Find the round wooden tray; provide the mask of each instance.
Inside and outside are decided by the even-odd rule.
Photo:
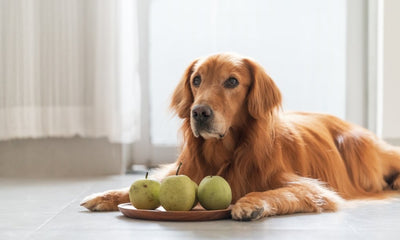
[[[219,210],[206,210],[199,205],[190,211],[166,211],[164,208],[160,207],[154,210],[145,210],[137,209],[130,204],[132,203],[124,203],[118,205],[119,210],[126,216],[132,218],[150,220],[173,221],[206,221],[213,220],[226,219],[231,217],[231,209],[229,206],[227,209]]]

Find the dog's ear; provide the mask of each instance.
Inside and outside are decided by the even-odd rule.
[[[194,101],[190,86],[190,79],[191,75],[193,72],[193,68],[195,64],[196,64],[198,60],[196,58],[189,66],[185,71],[172,96],[172,99],[170,104],[170,108],[181,118],[190,118],[190,109],[193,102]]]
[[[281,106],[282,99],[280,91],[274,82],[267,74],[261,65],[257,63],[253,60],[248,59],[244,59],[245,64],[248,66],[252,80],[248,94],[247,101],[248,110],[250,114],[253,118],[258,119],[266,118],[269,112],[271,114],[273,109]]]

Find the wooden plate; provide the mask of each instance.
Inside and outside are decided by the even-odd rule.
[[[119,210],[126,216],[131,218],[151,220],[172,221],[206,221],[213,220],[226,219],[231,217],[231,210],[229,206],[227,209],[219,210],[206,210],[198,205],[190,211],[167,211],[160,207],[154,210],[145,210],[137,209],[130,204],[132,203],[124,203],[118,205]]]

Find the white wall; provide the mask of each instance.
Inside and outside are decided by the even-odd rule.
[[[178,123],[168,112],[169,99],[173,90],[187,65],[195,58],[216,52],[231,51],[252,57],[262,64],[281,90],[284,98],[284,110],[312,111],[329,113],[343,118],[347,117],[346,108],[346,1],[294,0],[277,1],[273,0],[214,0],[192,1],[169,0],[165,1],[150,1],[149,59],[151,139],[153,144],[176,144]]]
[[[382,108],[381,131],[382,137],[388,139],[400,139],[400,13],[400,0],[385,0],[383,3],[383,53],[382,60],[383,58],[382,73],[382,103],[381,110]]]

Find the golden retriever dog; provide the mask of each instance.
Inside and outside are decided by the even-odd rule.
[[[183,137],[182,149],[178,158],[160,178],[173,174],[178,162],[183,163],[180,173],[188,176],[198,183],[207,175],[220,175],[230,183],[233,195],[232,218],[238,220],[254,220],[269,216],[284,214],[335,211],[344,199],[378,198],[400,188],[400,148],[392,146],[379,139],[369,131],[333,116],[324,114],[296,112],[284,113],[281,109],[282,98],[279,89],[262,67],[252,59],[229,53],[223,53],[195,60],[188,66],[172,97],[171,107],[183,121],[182,129]],[[118,203],[129,202],[128,189],[103,192],[89,196],[82,201],[81,205],[93,211],[117,210]]]

